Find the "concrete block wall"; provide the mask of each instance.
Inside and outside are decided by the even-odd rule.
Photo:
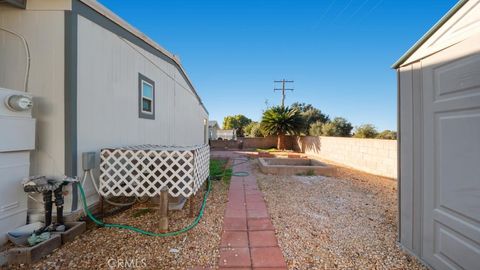
[[[224,150],[233,149],[231,150],[241,149],[242,147],[241,142],[236,140],[210,140],[209,143],[210,143],[210,147],[211,149]]]
[[[397,178],[397,140],[364,139],[335,137],[321,137],[306,136],[304,137],[297,137],[294,144],[294,150],[304,153],[308,155],[314,156],[350,167],[373,174],[393,178]]]
[[[273,148],[277,147],[277,136],[269,136],[267,137],[258,137],[254,138],[248,137],[237,138],[237,140],[210,140],[210,145],[212,149],[242,149],[244,150],[260,148]],[[296,136],[286,136],[285,142],[287,149],[292,149],[296,138]]]
[[[269,136],[267,137],[259,137],[253,138],[249,137],[241,138],[237,139],[243,141],[243,149],[270,148],[276,148],[277,146],[277,136]],[[287,136],[286,135],[285,140],[286,149],[292,149],[296,138],[296,136]]]
[[[243,141],[243,149],[247,149],[266,148],[273,148],[277,146],[277,137],[275,136],[270,136],[266,137],[259,137],[253,138],[247,137],[243,138],[239,138],[237,139]]]

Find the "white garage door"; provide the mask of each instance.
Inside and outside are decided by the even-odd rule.
[[[423,235],[422,258],[436,269],[480,269],[480,36],[453,46],[422,61],[423,89],[423,175],[424,179],[423,194]]]

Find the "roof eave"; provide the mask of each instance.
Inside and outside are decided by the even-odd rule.
[[[456,12],[468,2],[468,0],[461,0],[453,7],[425,34],[398,60],[391,66],[393,69],[397,69],[408,60],[409,57],[413,55],[415,51],[419,49],[428,39],[448,21]]]
[[[179,58],[161,46],[139,30],[124,20],[119,16],[109,9],[98,2],[94,0],[78,0],[88,6],[100,14],[131,33],[153,48],[172,60],[179,68],[181,72],[185,75],[187,82],[192,89],[191,89],[193,93],[196,97],[199,103],[208,116],[209,113],[205,106],[196,89],[190,79],[179,59]]]

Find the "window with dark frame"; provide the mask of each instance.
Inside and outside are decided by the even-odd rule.
[[[155,119],[155,85],[154,81],[139,73],[138,85],[139,91],[139,117],[147,119]]]

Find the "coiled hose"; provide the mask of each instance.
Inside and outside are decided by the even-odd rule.
[[[208,176],[210,177],[207,181],[207,190],[204,195],[202,203],[201,208],[198,215],[193,222],[189,225],[179,230],[165,233],[157,233],[149,231],[144,230],[139,228],[127,225],[119,224],[115,224],[105,223],[97,219],[91,212],[88,208],[86,200],[86,196],[83,188],[81,184],[78,184],[84,209],[87,216],[95,223],[100,226],[108,228],[115,228],[128,230],[145,235],[159,237],[166,237],[179,235],[188,231],[194,228],[200,221],[204,213],[206,206],[208,196],[211,190],[211,182],[210,178],[216,176],[225,176],[225,172],[221,175]],[[231,176],[239,176],[241,177],[250,175],[245,171],[239,171],[237,172],[233,172]],[[231,168],[248,162],[248,159],[241,159],[235,158],[232,160],[240,160],[241,162],[236,163],[232,164]]]

